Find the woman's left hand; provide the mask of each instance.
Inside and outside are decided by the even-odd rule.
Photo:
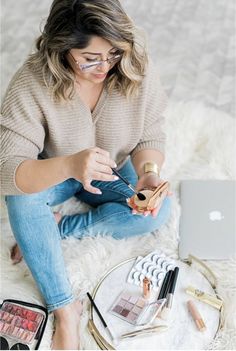
[[[136,185],[136,190],[139,191],[145,188],[156,188],[159,184],[163,182],[163,181],[157,174],[153,173],[149,172],[151,173],[144,173],[139,179]],[[145,216],[151,215],[152,217],[156,217],[158,213],[161,206],[161,203],[160,205],[152,210],[148,211],[144,211],[143,214]],[[132,210],[133,215],[134,214],[138,214],[139,212],[135,210]]]

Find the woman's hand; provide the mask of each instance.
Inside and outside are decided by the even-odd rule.
[[[148,173],[144,173],[139,179],[136,185],[136,190],[139,191],[145,188],[156,188],[159,184],[163,182],[163,181],[156,173],[152,173],[150,172]],[[150,211],[144,211],[143,214],[144,216],[148,216],[150,214],[154,217],[156,217],[160,209],[161,205],[161,203],[160,202],[159,206]],[[131,210],[133,214],[137,214],[139,212],[135,210]]]
[[[75,179],[79,181],[83,184],[84,189],[92,193],[97,194],[101,194],[101,191],[97,188],[92,186],[91,183],[93,180],[106,181],[113,181],[118,179],[117,176],[113,175],[111,167],[115,168],[116,166],[115,162],[110,158],[109,152],[97,147],[93,147],[95,148],[86,149],[75,154],[71,155],[67,157],[66,165],[68,172],[69,177]]]

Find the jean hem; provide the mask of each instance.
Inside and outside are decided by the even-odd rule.
[[[50,313],[59,308],[61,308],[71,303],[75,300],[75,297],[74,296],[70,296],[70,297],[63,300],[57,303],[53,304],[47,304],[47,309],[49,313]]]

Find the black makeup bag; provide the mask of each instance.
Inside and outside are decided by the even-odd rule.
[[[48,312],[46,308],[40,305],[23,301],[12,299],[7,299],[2,302],[0,309],[0,350],[37,350],[41,342],[45,329],[48,317]]]

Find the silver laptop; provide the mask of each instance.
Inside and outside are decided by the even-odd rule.
[[[180,229],[179,254],[181,259],[185,259],[191,254],[202,259],[229,259],[236,256],[236,181],[226,180],[183,180],[180,185],[180,202],[181,206]]]

